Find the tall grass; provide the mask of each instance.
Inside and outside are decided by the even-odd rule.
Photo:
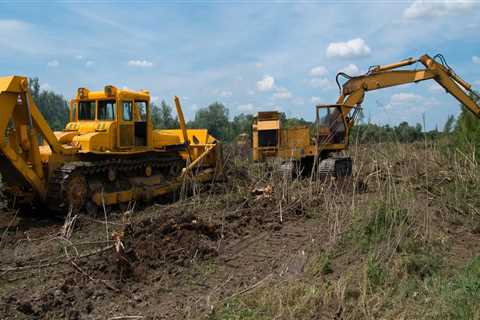
[[[276,166],[266,168],[244,164],[248,176],[255,171],[251,184],[274,186],[272,196],[283,211],[283,215],[301,214],[301,219],[316,219],[318,223],[325,226],[329,241],[311,252],[304,274],[295,279],[276,278],[260,288],[227,303],[212,315],[212,319],[288,319],[339,318],[348,319],[371,318],[479,318],[478,296],[480,291],[478,276],[480,262],[476,257],[480,252],[465,252],[462,236],[471,239],[480,230],[479,169],[475,156],[454,148],[446,152],[442,145],[426,141],[418,144],[404,144],[394,143],[354,146],[354,176],[348,182],[329,179],[325,181],[288,180]],[[463,229],[453,237],[452,230]]]

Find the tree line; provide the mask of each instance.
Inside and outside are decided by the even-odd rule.
[[[458,118],[449,116],[442,131],[436,129],[425,132],[421,124],[411,125],[406,122],[402,122],[396,126],[362,123],[355,125],[350,132],[352,142],[363,143],[376,143],[393,141],[403,143],[409,143],[425,139],[437,139],[448,136],[451,144],[461,148],[473,148],[480,157],[480,121],[463,106]],[[214,102],[206,107],[197,110],[193,119],[187,122],[187,128],[206,128],[214,136],[224,142],[233,142],[240,134],[245,133],[251,136],[251,126],[253,119],[253,115],[244,113],[234,116],[231,120],[228,108],[220,102]],[[41,90],[38,78],[30,79],[30,89],[35,102],[53,130],[62,130],[68,121],[69,110],[68,103],[64,97],[50,90]],[[172,107],[163,100],[159,105],[152,103],[151,108],[152,120],[155,127],[162,129],[179,127],[178,119],[174,115]],[[314,123],[300,118],[288,117],[282,112],[281,119],[283,127],[303,125],[309,126],[314,133]],[[475,99],[479,99],[471,95]]]

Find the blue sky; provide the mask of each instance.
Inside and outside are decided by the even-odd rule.
[[[31,1],[0,1],[0,70],[2,75],[16,74],[39,77],[43,86],[71,98],[79,87],[99,89],[108,84],[135,89],[149,89],[154,99],[171,101],[174,94],[181,97],[187,117],[191,118],[196,110],[214,101],[221,101],[229,108],[231,116],[244,112],[248,113],[275,108],[293,116],[314,120],[314,105],[318,103],[335,103],[338,93],[334,77],[340,69],[352,74],[365,72],[370,65],[391,63],[413,56],[442,53],[457,73],[480,90],[480,2],[468,1],[248,1],[187,2],[145,1],[69,1],[45,2]],[[421,122],[424,112],[428,128],[441,127],[449,114],[459,114],[458,102],[430,81],[368,93],[364,103],[365,113],[372,122],[395,124],[405,120],[411,123]]]

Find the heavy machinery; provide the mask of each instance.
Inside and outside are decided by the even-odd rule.
[[[318,173],[322,175],[345,176],[351,175],[352,169],[352,159],[339,153],[347,149],[349,142],[349,131],[355,123],[366,92],[404,84],[413,83],[428,80],[434,80],[476,116],[480,118],[480,107],[476,101],[480,98],[472,89],[471,85],[461,79],[447,63],[444,57],[439,54],[432,58],[426,54],[417,59],[411,58],[395,63],[383,66],[371,66],[366,74],[353,77],[343,73],[337,74],[336,80],[340,90],[340,95],[335,105],[316,105],[315,138],[311,141],[308,127],[282,128],[279,114],[275,112],[264,112],[258,114],[253,123],[253,157],[255,161],[262,161],[269,158],[279,158],[286,161],[291,161],[299,166],[303,173],[310,173],[313,168],[318,169]],[[421,62],[424,68],[412,70],[400,68]],[[339,80],[342,76],[348,80],[341,86]]]
[[[265,112],[260,112],[253,118],[252,131],[252,155],[253,161],[262,162],[271,159],[278,159],[290,162],[296,165],[297,169],[302,168],[305,175],[313,164],[317,148],[311,138],[310,130],[308,126],[299,126],[284,128],[283,129],[280,112],[274,111],[267,111]]]
[[[35,104],[29,91],[27,78],[19,76],[0,77],[0,132],[4,133],[3,142],[0,146],[0,171],[5,190],[18,204],[40,203],[54,210],[65,212],[85,209],[92,213],[100,206],[128,203],[132,200],[147,199],[172,192],[181,186],[186,175],[197,181],[211,180],[217,172],[220,150],[219,142],[204,129],[186,129],[179,99],[175,96],[175,104],[181,129],[154,130],[151,116],[149,92],[144,90],[137,92],[119,89],[111,85],[105,86],[103,91],[90,91],[86,88],[79,88],[76,97],[70,104],[70,121],[62,131],[53,132]]]

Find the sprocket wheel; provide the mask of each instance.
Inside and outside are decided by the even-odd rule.
[[[84,206],[86,202],[88,193],[88,188],[86,180],[84,176],[78,175],[74,175],[67,180],[65,185],[63,186],[65,199],[68,208],[70,208],[73,212],[77,212],[81,210]]]

